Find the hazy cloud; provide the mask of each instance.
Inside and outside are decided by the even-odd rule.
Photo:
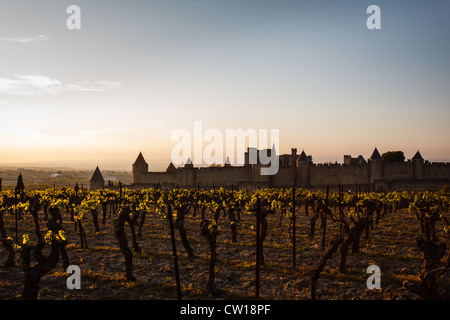
[[[0,38],[0,41],[7,42],[11,42],[25,44],[33,42],[41,41],[50,39],[50,37],[45,35],[40,35],[36,37],[22,37],[4,38]]]
[[[82,86],[77,90],[86,91],[104,91],[112,89],[116,89],[121,87],[121,84],[117,82],[113,81],[97,81],[87,86]]]
[[[100,135],[100,131],[99,130],[95,130],[91,131],[84,130],[82,131],[76,131],[76,134],[84,136]]]
[[[119,88],[121,87],[120,83],[112,81],[87,81],[83,83],[65,83],[50,77],[39,75],[13,75],[12,78],[0,78],[0,93],[12,95],[29,95],[52,94],[57,94],[68,91],[105,91]]]

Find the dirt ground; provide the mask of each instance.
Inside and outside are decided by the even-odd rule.
[[[80,249],[78,235],[74,230],[74,223],[69,221],[69,215],[63,212],[64,220],[63,226],[66,230],[69,243],[67,250],[71,264],[81,268],[81,289],[69,290],[66,285],[68,274],[64,271],[60,260],[57,267],[43,277],[40,284],[39,299],[48,300],[75,299],[81,300],[117,299],[121,300],[162,299],[177,299],[169,229],[167,221],[154,214],[147,214],[142,236],[137,240],[142,251],[133,255],[133,273],[137,280],[134,284],[126,281],[124,259],[113,233],[113,217],[108,217],[105,224],[100,223],[100,232],[95,234],[91,216],[86,215],[83,224],[87,233],[88,249]],[[349,253],[347,260],[348,271],[345,276],[338,271],[339,257],[338,252],[329,260],[317,283],[317,298],[323,300],[373,299],[377,300],[416,299],[414,295],[403,288],[404,280],[419,281],[418,274],[423,265],[422,254],[413,241],[420,232],[419,224],[409,212],[402,211],[386,214],[371,231],[369,239],[362,237],[360,253]],[[185,224],[188,238],[196,257],[189,259],[176,232],[178,258],[183,300],[220,299],[253,299],[255,295],[255,216],[243,214],[238,225],[238,243],[232,243],[228,218],[219,219],[219,235],[217,239],[217,261],[215,269],[215,283],[222,293],[214,298],[205,289],[208,278],[210,253],[208,243],[200,234],[201,217],[186,216]],[[270,300],[303,300],[311,298],[310,291],[311,276],[321,254],[322,230],[318,219],[315,238],[308,237],[311,214],[308,218],[302,209],[297,214],[296,270],[292,266],[292,248],[288,231],[289,219],[279,213],[269,216],[268,234],[264,244],[265,266],[261,266],[260,287],[260,298]],[[21,299],[23,272],[20,266],[19,251],[16,255],[16,266],[8,269],[2,266],[8,255],[4,247],[0,245],[0,300]],[[381,270],[381,290],[368,290],[366,284],[369,275],[365,272],[369,265],[378,265]],[[35,241],[33,219],[28,213],[19,223],[20,234],[29,233],[31,242]],[[327,221],[327,243],[339,233],[337,223]],[[9,237],[14,235],[14,218],[5,214],[4,219]],[[45,235],[46,223],[41,218],[41,229]],[[443,285],[449,285],[449,280],[445,276],[441,279]],[[126,224],[128,240],[131,247],[130,230]],[[442,226],[438,224],[437,229],[442,237]]]

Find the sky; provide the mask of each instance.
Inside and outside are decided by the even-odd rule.
[[[223,132],[227,129],[279,129],[279,153],[290,153],[292,147],[305,151],[316,163],[342,161],[345,154],[369,158],[375,146],[381,153],[401,149],[408,160],[419,150],[424,158],[431,161],[450,161],[450,43],[447,38],[450,33],[450,2],[446,0],[419,1],[345,0],[341,1],[261,0],[166,0],[130,1],[0,0],[0,164],[64,165],[74,167],[129,170],[137,155],[142,151],[151,171],[165,170],[176,142],[171,140],[172,133],[179,128],[193,131],[195,121],[201,121],[204,129],[213,128]],[[372,3],[380,7],[381,30],[368,30],[366,22],[371,15],[365,11]],[[80,29],[69,30],[66,22],[72,15],[66,9],[74,4],[80,7]]]

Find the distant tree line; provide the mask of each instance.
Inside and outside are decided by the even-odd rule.
[[[382,159],[386,161],[393,162],[401,162],[405,161],[405,157],[403,151],[389,151],[382,154]]]

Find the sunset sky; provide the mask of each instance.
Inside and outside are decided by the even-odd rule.
[[[279,129],[281,153],[289,153],[292,147],[304,150],[317,163],[331,161],[343,162],[343,154],[370,156],[375,146],[382,152],[401,149],[409,160],[419,148],[423,158],[433,161],[450,161],[450,25],[448,0],[417,1],[347,0],[342,1],[258,0],[184,0],[108,1],[0,0],[0,164],[58,165],[74,167],[129,170],[139,152],[143,153],[152,170],[158,171],[167,168],[174,143],[170,138],[173,131],[180,128],[193,130],[194,121],[202,121],[204,128],[231,129]],[[70,30],[66,27],[67,7],[76,3],[81,9],[81,30]],[[376,3],[381,9],[381,30],[370,30],[366,27],[367,7]]]

